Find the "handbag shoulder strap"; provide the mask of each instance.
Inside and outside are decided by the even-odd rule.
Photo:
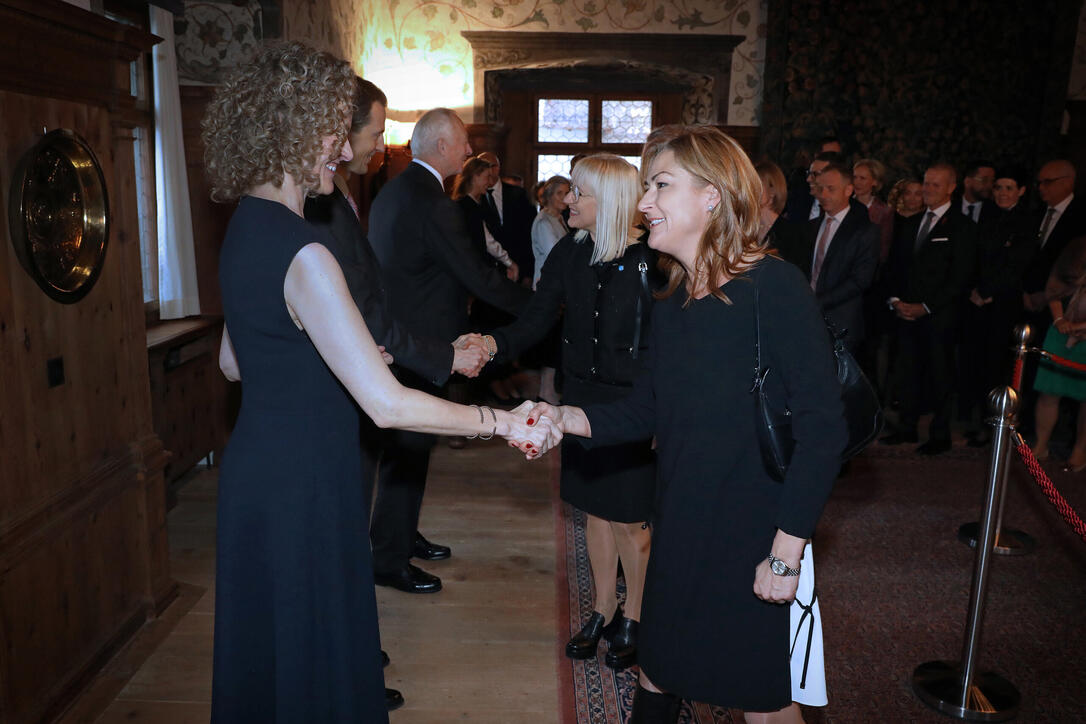
[[[763,370],[761,354],[761,350],[762,344],[761,340],[760,319],[760,289],[755,268],[751,270],[750,275],[751,280],[754,286],[755,295],[754,304],[754,318],[756,335],[754,348],[755,358],[754,376],[751,390],[752,392],[759,387],[764,379],[764,374],[766,370]]]

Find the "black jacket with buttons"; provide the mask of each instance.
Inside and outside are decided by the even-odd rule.
[[[557,243],[546,259],[533,297],[516,322],[494,331],[499,361],[512,358],[543,339],[565,309],[562,324],[562,369],[565,375],[583,380],[622,386],[631,385],[647,348],[649,322],[653,300],[652,293],[662,285],[663,279],[656,266],[657,254],[643,242],[629,245],[621,257],[594,265],[590,263],[594,245],[590,238],[578,243],[571,232]]]

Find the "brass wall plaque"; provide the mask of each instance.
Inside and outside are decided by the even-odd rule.
[[[19,261],[34,280],[51,298],[63,303],[74,303],[83,298],[93,286],[104,264],[109,228],[109,207],[105,181],[100,165],[86,142],[71,130],[59,129],[48,133],[19,160],[9,192],[9,228]]]

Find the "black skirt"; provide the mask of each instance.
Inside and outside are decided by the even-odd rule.
[[[571,438],[562,445],[560,493],[562,500],[587,513],[608,521],[627,523],[651,521],[655,495],[656,457],[649,440],[586,449]],[[580,406],[588,404],[609,402],[623,397],[629,392],[629,388],[568,377],[564,381],[563,403]]]

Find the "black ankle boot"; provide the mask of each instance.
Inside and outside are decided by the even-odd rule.
[[[605,658],[605,664],[612,669],[620,670],[627,668],[636,661],[638,629],[639,625],[638,621],[623,617],[614,635],[609,639],[610,646]]]
[[[678,720],[682,699],[675,694],[650,692],[638,684],[633,702],[631,716],[627,724],[675,724]]]
[[[600,638],[605,636],[609,639],[617,628],[621,619],[621,609],[617,609],[610,623],[604,624],[604,617],[602,613],[595,611],[579,632],[570,639],[566,646],[566,656],[575,659],[587,659],[595,656]]]

